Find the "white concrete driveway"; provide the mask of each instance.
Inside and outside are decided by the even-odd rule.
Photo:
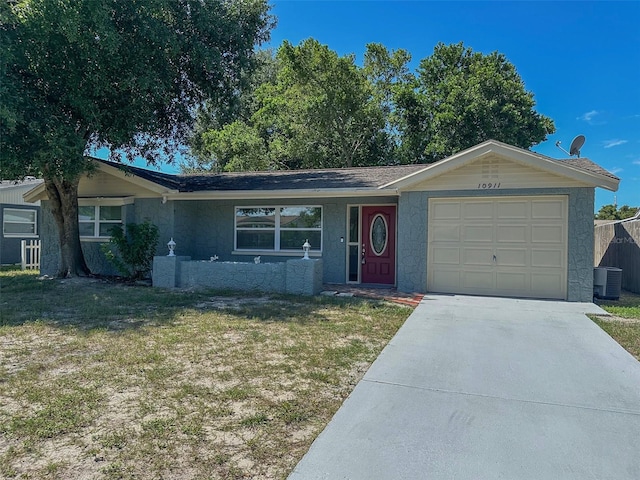
[[[407,479],[593,479],[640,480],[640,363],[583,314],[603,312],[594,304],[459,296],[427,295],[401,328],[290,476],[289,480],[334,479],[370,480]]]

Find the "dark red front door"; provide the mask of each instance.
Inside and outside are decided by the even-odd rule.
[[[396,206],[362,206],[362,252],[361,283],[384,284],[394,285],[395,281],[395,238]]]

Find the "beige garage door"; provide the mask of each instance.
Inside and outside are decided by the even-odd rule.
[[[427,290],[435,292],[542,298],[566,299],[567,281],[567,196],[540,196],[534,197],[453,198],[429,200]]]

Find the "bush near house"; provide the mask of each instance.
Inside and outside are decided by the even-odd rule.
[[[137,280],[147,277],[152,268],[153,260],[159,236],[158,227],[147,220],[141,224],[130,223],[126,225],[126,232],[120,225],[112,226],[110,243],[102,245],[102,250],[106,257],[122,275],[131,280]]]

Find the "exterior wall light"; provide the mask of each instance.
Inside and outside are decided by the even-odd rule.
[[[168,257],[169,256],[175,256],[174,249],[175,251],[176,244],[172,237],[171,239],[167,244],[169,251]]]
[[[304,253],[303,259],[307,260],[311,259],[309,257],[309,253],[311,246],[308,241],[308,238],[302,246]]]

